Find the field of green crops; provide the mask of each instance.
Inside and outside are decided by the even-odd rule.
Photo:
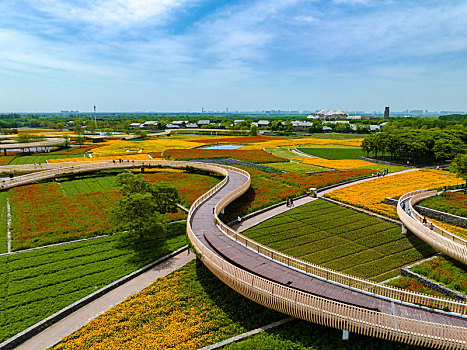
[[[75,158],[80,155],[74,154],[49,154],[47,155],[41,155],[23,156],[19,156],[13,159],[9,164],[10,165],[18,165],[40,163],[46,163],[46,160],[54,159]]]
[[[434,250],[412,234],[406,236],[402,234],[400,226],[321,200],[317,200],[268,220],[244,232],[245,235],[274,249],[307,261],[363,278],[368,278],[379,282],[398,275],[401,267],[434,254]]]
[[[267,163],[263,165],[270,167],[271,167],[275,169],[287,172],[294,173],[304,174],[305,173],[321,171],[329,170],[329,169],[317,166],[309,165],[296,162],[283,162],[279,163]]]
[[[299,158],[300,156],[290,151],[286,148],[267,148],[266,151],[271,153],[275,156],[283,158],[290,159]]]
[[[87,241],[0,257],[0,342],[27,328],[35,323],[87,295],[151,262],[177,249],[186,244],[185,227],[186,223],[176,223],[168,225],[166,234],[160,233],[155,234],[153,238],[145,242],[143,253],[139,249],[139,240],[124,234],[116,235]]]
[[[68,196],[87,193],[96,192],[101,192],[117,188],[114,184],[115,176],[117,173],[106,175],[95,174],[95,176],[91,175],[82,178],[70,180],[61,181],[60,183],[63,189]]]
[[[356,147],[352,148],[299,148],[299,150],[305,153],[318,157],[331,160],[350,159],[357,159],[361,156],[365,156],[367,154],[359,148]]]

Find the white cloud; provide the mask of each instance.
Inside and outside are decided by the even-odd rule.
[[[181,7],[186,4],[196,0],[104,0],[94,1],[86,0],[75,2],[68,0],[37,0],[32,3],[36,8],[53,16],[59,19],[66,19],[70,20],[88,22],[94,25],[101,26],[113,25],[121,27],[144,23],[150,20],[154,23],[163,21],[170,11]]]

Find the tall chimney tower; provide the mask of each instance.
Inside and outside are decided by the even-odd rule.
[[[390,109],[389,107],[385,107],[384,118],[385,120],[389,120]]]

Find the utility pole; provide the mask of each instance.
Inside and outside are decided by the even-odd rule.
[[[96,111],[96,107],[94,104],[94,112],[95,126],[96,130],[97,128],[97,122]]]

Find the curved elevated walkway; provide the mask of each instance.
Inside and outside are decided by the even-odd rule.
[[[437,298],[391,288],[319,267],[274,251],[244,237],[221,222],[217,216],[223,208],[246,191],[251,181],[248,172],[232,167],[188,162],[167,162],[163,161],[141,162],[130,163],[94,163],[45,171],[23,176],[1,183],[0,188],[4,189],[54,177],[99,170],[151,166],[159,166],[180,168],[191,166],[221,174],[226,177],[219,184],[195,201],[190,209],[187,228],[189,238],[205,265],[219,278],[239,293],[265,306],[304,320],[361,334],[413,344],[445,349],[467,349],[467,329],[466,304],[442,298]],[[453,312],[442,312],[429,307],[446,308]],[[413,303],[429,306],[418,306]]]
[[[430,229],[430,223],[424,226],[422,222],[423,218],[414,208],[415,204],[427,198],[437,195],[438,191],[420,190],[407,193],[400,197],[397,206],[397,213],[404,226],[420,238],[430,245],[456,260],[457,260],[467,265],[467,240],[457,236],[433,224],[433,229]],[[405,210],[401,208],[403,202],[405,205]],[[407,212],[410,208],[411,214],[409,216]]]
[[[207,267],[218,277],[238,292],[255,301],[268,307],[293,316],[313,322],[362,334],[414,344],[442,348],[465,348],[467,343],[467,320],[463,317],[435,312],[370,293],[354,288],[350,288],[309,274],[267,257],[259,246],[243,241],[244,245],[238,243],[227,234],[228,227],[217,219],[217,215],[226,205],[244,192],[248,188],[250,181],[248,174],[225,166],[229,176],[206,195],[195,202],[190,210],[188,226],[189,237]],[[242,242],[243,236],[237,234],[236,239]]]

